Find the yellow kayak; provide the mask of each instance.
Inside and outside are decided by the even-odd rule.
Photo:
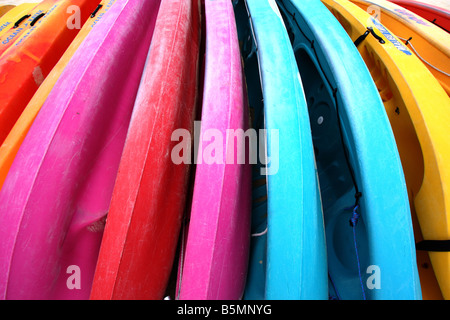
[[[428,264],[426,254],[418,253],[418,263],[423,299],[450,299],[450,252],[435,251],[442,244],[448,244],[450,236],[450,99],[437,80],[417,57],[389,30],[359,7],[347,0],[321,0],[339,21],[357,46],[370,71],[381,96],[395,136],[402,163],[407,185],[413,219],[416,223],[416,242],[421,240],[421,233],[429,246],[427,249],[432,267]],[[395,221],[386,221],[386,223],[395,223]]]
[[[15,22],[17,21],[25,15],[34,8],[38,4],[34,3],[25,3],[15,6],[8,6],[0,7],[0,37],[7,32],[10,28],[14,26]],[[8,11],[3,15],[1,14],[3,8],[10,7]]]
[[[92,29],[117,0],[103,0],[83,26],[77,35],[58,62],[35,93],[33,97],[29,102],[1,146],[0,147],[0,190],[8,172],[19,149],[34,120],[52,89],[68,63],[78,48]]]
[[[450,34],[425,19],[402,7],[388,1],[382,0],[349,0],[364,10],[379,15],[378,20],[387,28],[413,51],[423,62],[432,73],[439,81],[450,97]]]

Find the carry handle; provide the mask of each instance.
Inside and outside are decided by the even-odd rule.
[[[375,32],[372,27],[367,27],[367,28],[366,32],[355,40],[354,43],[355,46],[358,47],[360,43],[364,41],[369,34],[372,34],[373,37],[379,41],[379,43],[384,44],[385,42],[383,38],[375,33]]]
[[[14,27],[13,25],[13,29],[17,28],[20,24],[23,21],[31,16],[31,14],[26,14],[28,15],[25,15],[15,22]]]
[[[40,14],[34,18],[32,22],[31,21],[30,26],[34,26],[37,22],[38,20],[44,16],[45,16],[46,13],[42,13]]]
[[[102,4],[99,4],[95,10],[91,13],[90,17],[93,18],[94,18],[97,13],[103,6]]]

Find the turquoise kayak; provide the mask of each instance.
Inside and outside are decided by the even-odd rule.
[[[421,299],[421,292],[416,262],[415,246],[408,198],[404,175],[392,130],[381,100],[369,72],[355,46],[339,23],[319,0],[279,0],[278,4],[282,14],[300,72],[308,105],[325,223],[330,299]]]
[[[243,56],[248,89],[248,96],[254,129],[258,130],[259,155],[267,154],[267,157],[259,157],[258,164],[254,166],[253,179],[252,236],[248,277],[243,299],[328,299],[326,253],[324,227],[311,132],[306,102],[293,51],[280,14],[274,1],[247,0],[234,2],[239,38],[242,45],[241,52]]]

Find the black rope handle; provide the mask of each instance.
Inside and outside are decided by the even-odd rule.
[[[13,25],[13,29],[17,28],[20,24],[22,22],[26,19],[30,17],[31,15],[32,14],[28,14],[26,15],[25,15],[15,22],[14,27]]]
[[[358,47],[360,43],[366,39],[369,34],[372,34],[379,42],[379,43],[383,44],[385,43],[384,39],[380,36],[376,34],[372,27],[367,27],[367,29],[365,33],[356,39],[354,43],[356,47]]]
[[[43,17],[43,15],[44,17],[46,13],[42,13],[40,14],[34,18],[32,22],[31,21],[30,26],[34,26],[37,22],[37,21]]]
[[[94,18],[97,13],[103,6],[102,4],[99,4],[95,10],[91,13],[90,17],[93,18]]]

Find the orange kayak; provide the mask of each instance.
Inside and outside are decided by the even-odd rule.
[[[47,11],[35,24],[18,39],[0,58],[0,143],[2,143],[33,95],[65,51],[80,30],[76,28],[69,28],[69,21],[74,14],[69,7],[73,5],[80,7],[79,16],[81,23],[84,23],[101,0],[63,0],[58,2]]]
[[[0,147],[0,189],[1,189],[8,172],[18,151],[34,120],[55,84],[64,70],[66,66],[78,48],[92,29],[117,0],[103,0],[89,17],[73,41],[67,49],[61,58],[40,86],[24,110]]]

